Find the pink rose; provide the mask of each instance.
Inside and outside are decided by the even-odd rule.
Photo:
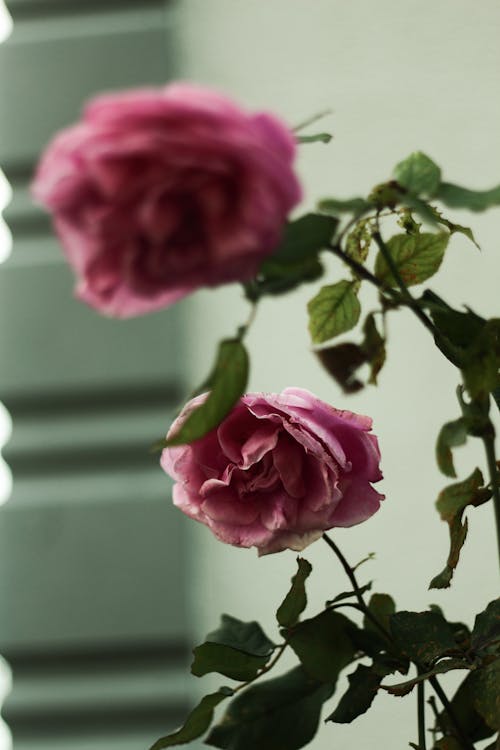
[[[58,134],[43,154],[33,184],[33,196],[53,214],[55,229],[78,279],[77,296],[105,314],[128,317],[165,307],[197,288],[253,278],[264,258],[276,248],[288,214],[301,198],[301,189],[292,168],[295,151],[295,137],[281,121],[267,113],[248,114],[223,96],[197,86],[178,83],[159,89],[145,89],[97,97],[85,108],[82,121]]]
[[[287,548],[299,551],[321,536],[324,531],[333,527],[348,527],[366,520],[377,511],[383,497],[370,484],[383,478],[379,468],[380,454],[377,439],[370,431],[372,422],[369,417],[335,409],[304,389],[287,388],[280,394],[246,394],[218,428],[193,444],[164,449],[161,459],[162,469],[176,481],[173,490],[173,503],[190,517],[207,525],[221,541],[240,547],[257,547],[259,555],[277,552]],[[169,431],[173,434],[192,409],[206,397],[200,396],[188,403]]]

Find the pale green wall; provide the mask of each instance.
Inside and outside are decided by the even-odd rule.
[[[387,178],[392,165],[415,149],[424,150],[444,166],[448,179],[480,188],[500,183],[500,100],[498,96],[500,5],[496,0],[440,0],[431,3],[418,0],[311,0],[184,0],[184,75],[227,91],[249,106],[276,110],[294,124],[329,106],[335,113],[320,126],[335,134],[330,146],[302,146],[299,168],[307,191],[306,206],[328,193],[348,197]],[[387,500],[379,514],[365,525],[336,533],[337,540],[353,562],[369,551],[377,551],[377,561],[365,567],[364,576],[375,579],[378,589],[393,592],[400,607],[418,609],[434,601],[446,607],[452,617],[465,617],[498,595],[493,517],[489,506],[471,514],[469,539],[451,592],[427,592],[427,582],[442,566],[446,555],[447,529],[438,519],[432,503],[446,481],[433,466],[433,445],[440,424],[456,415],[455,374],[407,313],[390,320],[389,361],[380,378],[380,387],[346,399],[318,368],[309,350],[304,305],[318,285],[313,285],[286,301],[264,302],[249,338],[253,364],[250,386],[253,390],[275,391],[292,384],[308,387],[331,403],[372,415],[382,444]],[[255,553],[221,546],[203,529],[192,529],[202,558],[195,579],[199,583],[201,620],[210,629],[220,609],[244,617],[261,616],[272,625],[272,612],[295,566],[293,553],[257,559]],[[498,235],[499,209],[484,217],[463,214],[463,222],[472,221],[484,252],[480,255],[464,238],[454,238],[444,268],[432,283],[450,302],[469,304],[486,314],[498,316]],[[404,701],[377,698],[378,708],[352,726],[326,727],[314,748],[353,750],[362,747],[401,750],[415,734],[414,702],[412,697]],[[206,371],[216,339],[232,330],[232,322],[245,319],[246,307],[237,288],[195,295],[191,342],[193,366]],[[346,583],[319,542],[306,555],[318,568],[312,581],[318,605]],[[458,452],[458,464],[464,477],[482,458],[482,450]],[[397,722],[397,730],[388,739],[386,722],[389,716]],[[341,269],[332,264],[332,279]]]

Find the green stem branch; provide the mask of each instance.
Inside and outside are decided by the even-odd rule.
[[[287,642],[283,642],[278,648],[275,655],[268,664],[261,669],[253,678],[241,684],[233,690],[233,694],[234,694],[244,689],[252,683],[263,675],[270,671],[275,665],[281,657],[285,650],[288,644]]]
[[[402,296],[407,307],[409,307],[426,328],[431,332],[437,342],[440,338],[440,334],[432,322],[423,311],[411,294],[398,269],[386,244],[381,236],[380,231],[373,232],[373,238],[386,262],[391,273],[398,285]]]
[[[426,750],[426,739],[425,716],[425,682],[420,682],[417,686],[417,703],[418,725],[418,743],[420,750]]]
[[[495,435],[493,426],[490,420],[491,428],[483,438],[483,442],[485,447],[489,476],[492,490],[494,509],[496,524],[498,552],[500,561],[500,491],[498,479],[498,471],[496,462],[495,447],[494,445]]]
[[[354,592],[359,603],[359,608],[378,630],[381,631],[386,638],[390,638],[391,636],[385,628],[372,613],[365,602],[361,588],[357,581],[354,571],[347,561],[338,547],[328,535],[325,532],[322,536],[323,539],[336,555],[342,566],[352,586]]]
[[[468,739],[463,731],[459,721],[453,709],[436,676],[428,678],[433,688],[440,700],[446,712],[455,731],[457,740],[464,750],[475,750],[474,746]]]

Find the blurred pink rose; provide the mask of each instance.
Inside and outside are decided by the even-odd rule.
[[[159,89],[146,89],[100,96],[87,105],[81,122],[57,134],[42,156],[33,185],[33,197],[53,214],[55,229],[78,279],[77,296],[105,314],[128,317],[165,307],[197,288],[254,277],[263,259],[276,248],[288,214],[301,198],[301,189],[292,168],[296,143],[289,129],[273,115],[265,113],[248,114],[220,94],[193,85],[178,83]]]
[[[260,555],[277,552],[287,548],[299,551],[321,536],[324,531],[333,527],[348,527],[364,521],[377,511],[383,497],[370,484],[383,478],[379,468],[380,454],[377,439],[370,431],[372,422],[369,417],[335,409],[302,388],[288,388],[280,394],[246,394],[218,428],[193,444],[164,449],[161,459],[162,469],[176,481],[173,490],[174,504],[190,517],[207,525],[221,541],[241,547],[257,547]],[[170,434],[176,431],[191,409],[206,397],[201,396],[188,403],[172,426]]]

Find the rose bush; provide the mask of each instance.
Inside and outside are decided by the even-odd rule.
[[[352,526],[365,520],[377,511],[383,497],[370,484],[383,478],[379,468],[380,456],[377,439],[371,432],[371,419],[348,411],[337,410],[303,389],[289,387],[280,394],[246,394],[218,428],[192,444],[164,449],[161,459],[162,469],[175,480],[173,495],[174,504],[190,517],[207,525],[221,541],[241,547],[256,546],[260,554],[274,553],[287,548],[299,551],[318,538],[325,530],[338,526]],[[204,394],[188,403],[170,429],[169,434],[175,433],[191,411],[204,399]]]
[[[81,122],[57,134],[42,156],[33,185],[34,198],[53,214],[54,225],[69,261],[77,275],[77,295],[92,306],[109,315],[128,317],[165,307],[199,287],[254,277],[263,259],[277,246],[286,217],[302,196],[300,187],[292,168],[296,141],[288,128],[274,116],[266,113],[248,114],[220,94],[190,84],[174,84],[161,89],[147,89],[100,96],[87,105]]]

